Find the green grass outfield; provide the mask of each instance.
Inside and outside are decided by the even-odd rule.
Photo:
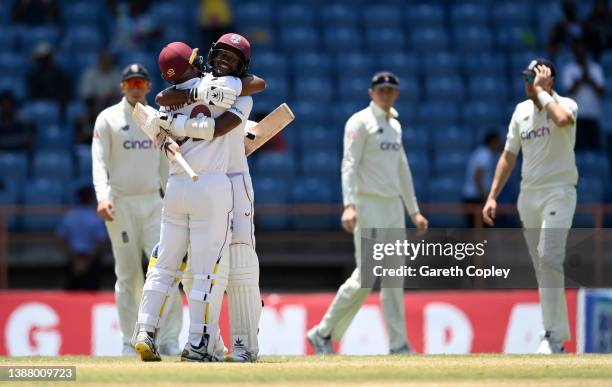
[[[558,355],[554,356],[486,355],[463,356],[326,356],[293,357],[263,356],[258,363],[246,364],[224,363],[181,363],[178,358],[167,358],[160,363],[142,363],[137,358],[97,357],[50,357],[18,358],[0,357],[0,366],[15,365],[41,365],[52,366],[73,365],[77,367],[77,382],[0,382],[0,385],[54,385],[65,386],[79,384],[106,386],[128,384],[143,386],[154,385],[182,386],[189,385],[203,385],[244,386],[248,385],[335,386],[369,385],[382,386],[416,385],[438,386],[612,386],[612,355]]]

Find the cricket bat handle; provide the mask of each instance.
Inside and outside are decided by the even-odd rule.
[[[177,152],[176,154],[175,152],[175,160],[187,173],[190,177],[193,182],[197,181],[199,177],[193,170],[183,157],[182,154]]]

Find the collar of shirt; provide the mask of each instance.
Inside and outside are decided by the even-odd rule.
[[[376,117],[383,117],[388,120],[388,119],[393,118],[397,118],[399,114],[398,113],[396,109],[392,107],[388,113],[372,101],[370,103],[370,107]]]
[[[133,107],[128,101],[126,97],[124,97],[126,96],[122,97],[122,102],[124,110],[130,114],[131,114],[134,109],[134,105]],[[145,100],[144,106],[148,106],[148,104]]]
[[[125,111],[131,114],[134,108],[128,101],[126,97],[125,96],[122,98],[122,102],[124,110]]]

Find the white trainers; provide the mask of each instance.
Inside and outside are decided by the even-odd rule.
[[[181,361],[196,362],[219,362],[224,359],[220,358],[213,353],[206,352],[206,344],[204,339],[202,339],[198,346],[194,346],[189,342],[187,342],[182,352],[181,357]]]
[[[169,341],[164,343],[159,346],[159,351],[161,355],[172,356],[177,356],[181,354],[182,352],[181,348],[179,347],[178,342],[174,341]]]
[[[324,337],[319,334],[318,330],[318,326],[315,326],[308,331],[306,336],[307,340],[313,348],[314,352],[317,354],[334,354],[335,352],[332,345],[332,341],[330,337]]]
[[[244,363],[255,362],[258,358],[245,348],[237,348],[235,347],[231,355],[227,356],[224,361],[231,362],[235,362]]]
[[[257,356],[247,349],[247,348],[242,340],[239,338],[234,341],[233,349],[231,354],[225,358],[225,361],[230,362],[239,362],[241,363],[254,362],[257,360]]]
[[[159,353],[155,344],[155,337],[154,333],[144,331],[140,331],[137,335],[134,344],[134,349],[140,354],[141,360],[146,362],[155,361],[161,361],[161,357]]]
[[[559,354],[564,353],[564,348],[561,342],[551,339],[551,331],[546,331],[542,336],[540,344],[536,353],[546,355],[555,354]]]

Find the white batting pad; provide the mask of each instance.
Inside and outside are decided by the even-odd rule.
[[[235,244],[230,246],[230,272],[227,290],[229,306],[229,314],[231,327],[232,349],[236,346],[243,345],[253,354],[257,357],[258,351],[258,329],[262,308],[262,302],[259,287],[259,264],[257,254],[251,246],[243,244]]]

